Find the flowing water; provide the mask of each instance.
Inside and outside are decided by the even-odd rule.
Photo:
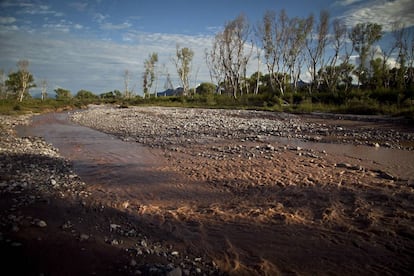
[[[124,184],[134,184],[139,185],[151,183],[155,184],[165,181],[167,175],[162,175],[153,171],[155,167],[162,165],[162,161],[158,158],[148,149],[139,144],[131,142],[124,142],[110,135],[85,127],[75,124],[70,121],[68,113],[49,113],[47,114],[34,117],[31,125],[18,127],[17,131],[20,136],[41,136],[55,147],[59,149],[60,154],[71,161],[75,172],[87,183],[93,185],[97,184],[102,186],[109,185],[115,185],[120,186]]]
[[[316,151],[324,151],[329,154],[338,154],[353,159],[363,161],[368,161],[374,164],[378,164],[386,168],[387,172],[388,172],[403,179],[414,179],[414,151],[408,151],[381,147],[379,148],[371,146],[362,145],[321,143],[284,138],[277,138],[276,141],[292,146],[307,149],[312,149]]]

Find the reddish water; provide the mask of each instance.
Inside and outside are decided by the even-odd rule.
[[[374,164],[378,164],[386,168],[387,172],[388,172],[403,179],[410,179],[414,180],[414,151],[410,151],[387,148],[382,147],[378,148],[371,146],[362,145],[318,143],[316,142],[302,141],[297,139],[275,138],[276,141],[289,145],[306,149],[312,149],[318,151],[324,151],[329,154],[338,154],[355,160],[355,162],[362,161],[368,161]]]
[[[148,149],[137,143],[131,142],[124,142],[112,136],[89,128],[74,124],[68,120],[68,113],[50,113],[34,117],[31,125],[27,126],[19,127],[17,131],[20,136],[41,136],[48,142],[58,149],[62,156],[72,161],[76,173],[81,176],[83,180],[89,184],[114,184],[118,185],[127,184],[146,184],[150,182],[154,183],[157,180],[161,180],[162,176],[151,171],[156,167],[159,166],[161,161]]]

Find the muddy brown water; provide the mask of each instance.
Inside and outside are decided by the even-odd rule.
[[[117,185],[128,184],[138,184],[160,181],[160,176],[151,173],[151,169],[156,166],[162,161],[153,154],[145,147],[136,143],[122,141],[110,135],[85,127],[72,123],[69,119],[69,113],[49,113],[44,115],[34,116],[32,123],[28,126],[21,126],[17,128],[18,136],[40,136],[55,147],[59,149],[60,154],[71,161],[75,172],[86,182],[90,184],[109,184],[113,183]]]
[[[231,273],[262,274],[310,275],[323,274],[351,274],[371,271],[378,273],[389,270],[388,265],[393,265],[392,254],[383,246],[387,241],[379,237],[377,246],[368,239],[345,232],[303,224],[253,224],[248,218],[223,216],[217,219],[209,213],[217,204],[219,212],[221,202],[233,200],[231,193],[213,191],[202,185],[196,187],[177,184],[178,175],[174,172],[163,170],[166,160],[158,153],[138,143],[123,141],[112,136],[71,122],[68,113],[50,113],[34,117],[31,125],[18,128],[18,135],[23,136],[40,136],[60,150],[61,155],[72,161],[75,172],[93,189],[102,192],[102,196],[115,202],[128,200],[149,210],[147,213],[153,214],[152,223],[157,221],[157,204],[167,209],[171,208],[170,216],[159,215],[159,226],[168,231],[174,236],[183,240],[186,246],[208,251],[222,268]],[[414,156],[412,152],[390,149],[361,146],[314,143],[280,138],[279,142],[289,145],[318,150],[324,150],[329,154],[338,154],[347,156],[351,159],[368,161],[386,168],[391,173],[401,178],[414,179]],[[204,217],[197,213],[205,204],[208,213]]]
[[[347,144],[321,143],[285,138],[277,138],[273,140],[292,146],[307,149],[312,149],[318,151],[325,151],[329,154],[338,154],[355,160],[355,162],[362,161],[366,161],[380,165],[385,168],[388,173],[403,179],[409,179],[414,180],[414,151],[410,151],[395,149],[381,147],[379,148],[372,146]]]

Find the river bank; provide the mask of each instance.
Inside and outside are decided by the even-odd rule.
[[[0,144],[1,240],[2,253],[9,254],[7,272],[28,274],[32,272],[54,275],[96,274],[101,275],[218,275],[222,274],[243,275],[351,275],[390,274],[409,275],[413,264],[414,246],[414,164],[412,147],[413,133],[410,127],[393,122],[314,117],[280,113],[244,111],[141,107],[124,109],[96,106],[87,110],[69,114],[75,122],[111,134],[106,136],[74,125],[58,114],[29,118],[1,117],[3,124]],[[40,137],[15,137],[12,127],[29,121],[35,127],[51,132],[50,140],[59,141],[59,151]],[[69,147],[61,142],[73,141]],[[81,170],[85,165],[93,169]]]

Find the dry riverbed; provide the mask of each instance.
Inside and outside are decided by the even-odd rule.
[[[5,251],[34,267],[40,272],[59,274],[59,265],[73,273],[172,275],[232,274],[237,275],[354,275],[387,274],[409,275],[414,262],[414,169],[412,164],[414,139],[413,128],[391,118],[314,115],[301,116],[281,113],[245,111],[142,107],[123,109],[111,107],[93,107],[71,115],[75,122],[113,135],[129,143],[138,143],[147,146],[157,161],[152,163],[151,173],[157,176],[146,185],[103,184],[86,185],[71,169],[70,163],[40,138],[15,138],[10,131],[15,119],[2,117],[2,122],[9,122],[2,133],[0,158],[1,172],[1,244]],[[389,161],[366,154],[382,153],[397,157],[401,161]],[[81,265],[72,265],[71,255],[76,256]],[[50,253],[43,257],[38,254],[39,250]]]

